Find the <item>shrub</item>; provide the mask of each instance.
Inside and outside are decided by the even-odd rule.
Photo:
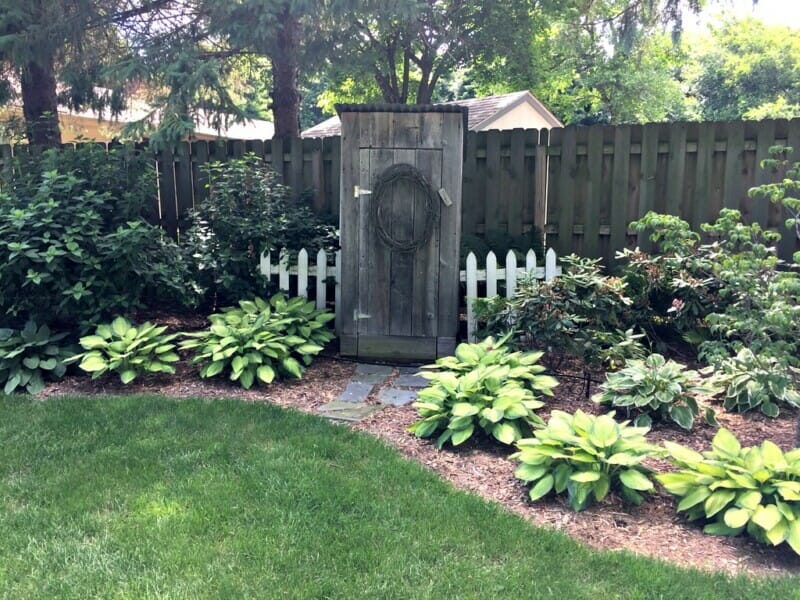
[[[632,358],[644,353],[638,335],[634,334],[629,312],[630,300],[626,295],[625,284],[619,279],[602,275],[598,260],[580,258],[573,255],[562,259],[565,273],[548,282],[540,282],[533,279],[521,282],[512,299],[498,298],[475,301],[476,316],[482,325],[481,334],[496,336],[501,335],[513,329],[513,334],[509,342],[516,349],[542,348],[552,357],[567,354],[582,357],[588,365],[606,366],[623,358]]]
[[[170,364],[179,360],[179,356],[174,352],[175,344],[171,342],[176,338],[177,334],[164,335],[167,326],[158,326],[148,323],[136,327],[123,317],[118,317],[110,323],[97,326],[95,334],[83,337],[79,340],[81,345],[87,352],[75,356],[72,360],[81,360],[79,368],[90,373],[94,379],[109,371],[118,372],[122,383],[127,384],[143,373],[175,373],[175,368]]]
[[[665,446],[674,464],[680,468],[677,472],[660,474],[656,477],[668,492],[679,497],[678,512],[685,512],[689,520],[701,520],[706,523],[703,532],[714,535],[734,536],[744,532],[763,543],[769,543],[776,546],[785,541],[800,555],[800,448],[784,454],[773,442],[765,441],[758,447],[742,448],[738,440],[723,427],[714,437],[711,451],[699,453],[671,442],[665,442]]]
[[[259,261],[262,253],[275,252],[281,249],[298,250],[304,247],[311,253],[319,249],[332,249],[336,247],[336,230],[324,223],[306,206],[290,200],[290,189],[278,183],[278,178],[261,159],[251,153],[242,158],[208,164],[207,169],[209,195],[191,215],[192,224],[185,237],[185,249],[193,265],[195,278],[205,297],[206,305],[216,307],[235,302],[241,298],[263,295],[270,291],[270,281],[259,273]]]
[[[666,360],[661,354],[653,354],[644,360],[629,360],[625,368],[615,373],[608,373],[605,382],[600,386],[602,391],[594,395],[593,400],[601,404],[636,412],[635,425],[650,427],[653,419],[670,419],[686,430],[690,430],[699,412],[698,404],[693,396],[709,392],[709,387],[699,382],[699,374],[672,360]],[[714,422],[713,415],[707,412],[707,419]]]
[[[532,426],[543,421],[533,412],[544,405],[536,395],[553,395],[552,389],[559,384],[553,377],[542,374],[545,368],[538,364],[542,352],[512,352],[504,346],[507,337],[495,342],[493,338],[488,338],[482,342],[474,344],[461,344],[456,348],[455,356],[438,359],[435,364],[424,366],[421,375],[430,381],[430,385],[418,393],[419,401],[414,404],[422,418],[408,429],[419,437],[428,437],[440,431],[436,446],[440,448],[448,441],[455,447],[472,436],[477,426],[502,443],[510,444],[530,433]]]
[[[743,349],[734,357],[724,360],[714,374],[714,382],[724,388],[724,406],[726,410],[743,413],[758,407],[765,416],[775,417],[779,415],[781,405],[800,409],[800,393],[797,389],[798,370],[783,364],[777,359],[769,356],[756,356],[750,349]]]
[[[0,329],[0,383],[4,383],[4,393],[9,394],[22,387],[30,394],[36,394],[44,388],[45,377],[61,378],[67,370],[63,361],[73,354],[71,348],[60,345],[67,333],[52,333],[47,325],[38,326],[34,321],[28,321],[22,330],[15,330],[6,328]]]
[[[248,389],[257,381],[269,384],[277,377],[301,378],[303,370],[334,336],[324,325],[335,317],[332,313],[315,309],[314,303],[301,298],[286,299],[282,294],[276,294],[267,302],[257,297],[251,301],[239,301],[239,308],[225,308],[221,314],[210,315],[211,326],[207,331],[185,334],[189,339],[180,342],[181,348],[195,350],[194,364],[205,363],[200,373],[202,377],[212,377],[228,372],[231,380]]]
[[[535,430],[534,437],[517,441],[518,451],[510,457],[522,463],[515,472],[516,477],[533,486],[529,497],[535,501],[553,492],[560,494],[566,491],[573,510],[580,511],[587,507],[592,500],[602,501],[611,490],[619,490],[626,499],[638,506],[644,499],[642,493],[651,491],[654,487],[650,478],[651,470],[642,465],[642,460],[658,455],[658,448],[645,441],[646,428],[629,426],[628,422],[616,423],[612,413],[594,417],[578,409],[574,415],[554,410],[546,427]]]
[[[0,193],[0,313],[8,315],[14,323],[30,319],[67,329],[99,322],[119,312],[128,312],[153,302],[157,298],[162,309],[166,301],[183,304],[188,286],[177,246],[160,231],[141,220],[121,221],[109,212],[122,203],[108,192],[91,189],[88,182],[72,174],[53,172],[39,174],[39,185],[31,196]],[[27,186],[20,185],[11,192],[28,192]]]

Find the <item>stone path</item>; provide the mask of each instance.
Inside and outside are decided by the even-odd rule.
[[[382,410],[387,406],[405,406],[417,399],[416,390],[427,387],[427,380],[416,375],[418,369],[411,367],[394,368],[390,366],[364,363],[359,363],[350,381],[336,400],[322,406],[318,409],[322,416],[334,420],[356,422]],[[380,388],[377,395],[378,404],[367,403],[368,398],[377,386]],[[395,374],[391,384],[385,385]]]

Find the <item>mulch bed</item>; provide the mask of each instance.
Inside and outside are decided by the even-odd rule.
[[[455,450],[438,451],[430,440],[421,440],[406,431],[417,417],[415,408],[409,407],[390,407],[350,427],[378,437],[404,455],[435,471],[455,486],[497,503],[535,524],[557,529],[594,548],[608,550],[623,550],[654,557],[683,566],[722,571],[731,574],[774,575],[800,574],[800,558],[787,547],[772,548],[760,545],[744,537],[725,538],[703,535],[701,527],[686,523],[675,511],[673,498],[661,490],[639,507],[630,506],[615,496],[580,513],[573,513],[565,499],[554,498],[532,503],[528,500],[526,487],[512,475],[516,464],[507,458],[509,451],[484,439],[471,440]],[[94,380],[83,376],[70,376],[47,387],[40,396],[111,394],[159,394],[175,398],[202,397],[227,397],[253,402],[267,402],[312,413],[320,406],[336,398],[353,374],[355,364],[332,355],[318,357],[301,380],[276,382],[267,387],[244,390],[224,378],[199,379],[199,368],[184,360],[178,364],[176,376],[145,376],[124,387],[114,374]],[[778,419],[769,419],[758,413],[743,415],[725,413],[719,410],[719,424],[729,429],[746,445],[756,445],[769,438],[785,450],[794,447],[797,413],[784,412]],[[579,372],[574,374],[577,379],[563,377],[554,397],[540,413],[546,420],[550,410],[601,412],[600,408],[586,398]],[[715,430],[700,421],[690,433],[668,425],[656,425],[648,437],[653,442],[672,440],[699,450],[708,449]],[[368,401],[376,402],[377,387]]]

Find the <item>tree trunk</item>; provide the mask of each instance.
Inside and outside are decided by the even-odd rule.
[[[61,145],[61,134],[58,121],[58,108],[56,82],[52,58],[48,59],[44,65],[37,62],[29,62],[22,71],[20,79],[23,104],[23,112],[28,140],[31,145],[54,147]]]
[[[280,26],[276,42],[276,50],[271,58],[272,64],[273,90],[271,94],[272,100],[272,108],[275,130],[274,137],[279,138],[300,137],[300,105],[301,99],[298,89],[299,57],[300,47],[300,24],[298,19],[287,6],[279,17]]]

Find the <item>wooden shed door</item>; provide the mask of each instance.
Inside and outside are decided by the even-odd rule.
[[[463,113],[460,107],[439,108],[379,107],[353,107],[339,111],[342,120],[340,221],[341,263],[340,349],[342,354],[375,359],[427,361],[453,352],[458,328],[460,223],[463,138]],[[394,177],[399,171],[405,177]]]
[[[432,358],[436,357],[436,339],[438,335],[440,222],[442,205],[437,192],[442,186],[442,149],[361,148],[360,152],[362,202],[359,216],[360,232],[358,306],[358,354],[366,356],[390,354],[397,358],[411,357]],[[404,178],[384,187],[380,198],[374,194],[380,177],[392,166],[406,164],[418,170],[436,196],[432,202],[418,182]],[[378,233],[379,226],[397,242],[411,243],[423,240],[427,230],[432,230],[426,244],[412,251],[401,251],[386,243]],[[425,221],[429,219],[434,220],[432,229]]]

